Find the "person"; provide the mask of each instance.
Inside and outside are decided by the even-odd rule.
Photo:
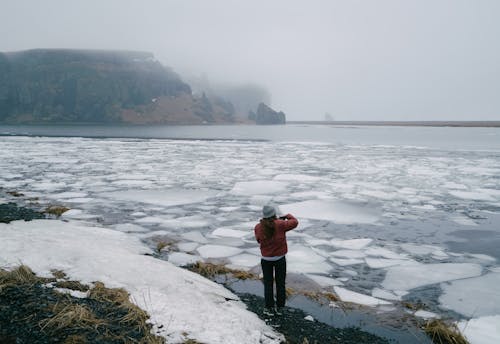
[[[298,226],[298,221],[291,213],[277,219],[275,207],[267,205],[263,207],[263,217],[254,229],[255,237],[260,246],[261,254],[261,263],[263,275],[265,304],[265,314],[273,313],[275,304],[273,274],[276,285],[276,300],[277,312],[279,313],[285,305],[286,297],[285,281],[286,277],[286,260],[285,256],[288,251],[286,237],[286,232],[295,228]]]

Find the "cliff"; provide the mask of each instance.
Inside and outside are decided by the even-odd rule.
[[[0,53],[0,122],[15,123],[119,123],[150,124],[158,123],[169,124],[235,123],[234,110],[232,104],[221,99],[209,98],[204,95],[196,97],[192,95],[190,86],[181,80],[177,74],[154,59],[153,54],[142,52],[47,49],[39,49],[10,53]]]
[[[249,117],[251,120],[255,120],[256,124],[286,124],[286,116],[282,111],[278,112],[274,110],[265,104],[264,103],[260,103],[257,109],[257,113],[251,112],[249,113]]]

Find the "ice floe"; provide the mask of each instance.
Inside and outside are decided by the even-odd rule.
[[[318,284],[322,287],[338,286],[343,285],[343,283],[337,279],[329,277],[319,275],[309,274],[304,275]]]
[[[218,193],[210,190],[190,189],[167,189],[163,190],[130,190],[102,193],[102,196],[105,197],[123,201],[128,201],[154,204],[164,206],[172,206],[203,202],[209,198],[214,196]]]
[[[371,224],[376,223],[380,216],[379,211],[375,208],[364,205],[346,202],[331,200],[310,200],[301,202],[288,204],[279,206],[281,210],[286,213],[291,213],[297,216],[311,219],[326,220],[341,224],[347,224],[358,223]]]
[[[253,231],[247,231],[237,230],[230,228],[222,227],[224,228],[219,228],[213,231],[212,235],[225,237],[229,237],[242,238],[246,236],[253,236]]]
[[[465,263],[451,263],[429,264],[417,264],[389,267],[385,278],[381,285],[384,289],[395,290],[407,290],[431,284],[471,277],[479,276],[482,272],[482,268],[479,264]]]
[[[341,287],[335,286],[334,288],[335,292],[339,297],[342,301],[347,302],[355,303],[368,306],[387,305],[392,304],[388,301],[382,300],[371,296],[355,292]]]
[[[471,344],[498,344],[500,336],[500,315],[496,315],[494,316],[488,316],[471,319],[467,321],[462,321],[458,323],[458,329],[462,332],[469,342]]]
[[[232,194],[249,196],[256,195],[261,195],[278,193],[286,191],[288,184],[284,182],[264,180],[255,181],[241,182],[236,183],[231,191]]]
[[[198,253],[204,258],[220,258],[233,256],[241,253],[242,251],[241,249],[229,246],[217,245],[207,244],[197,248]]]
[[[336,247],[341,248],[353,250],[359,250],[364,248],[370,244],[373,240],[374,239],[366,238],[363,238],[359,239],[349,239],[345,240],[339,239],[331,239],[330,244]]]
[[[500,314],[500,287],[500,273],[488,273],[479,277],[464,279],[442,284],[443,293],[439,299],[441,307],[455,311],[469,317],[473,317]]]

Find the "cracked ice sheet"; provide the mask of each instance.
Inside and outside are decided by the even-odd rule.
[[[424,264],[418,263],[414,265],[395,266],[387,268],[387,273],[385,278],[381,285],[384,289],[395,290],[409,290],[426,285],[478,276],[482,273],[482,268],[479,264],[465,263],[452,263],[430,264]]]
[[[356,223],[367,224],[373,224],[377,222],[381,215],[380,210],[373,208],[369,208],[368,206],[349,202],[332,200],[310,200],[301,202],[282,205],[279,208],[285,213],[291,213],[298,217],[302,217],[312,219],[325,220],[340,224],[352,224]]]
[[[153,204],[167,207],[202,202],[212,197],[215,197],[218,193],[210,190],[180,189],[167,189],[163,190],[133,190],[121,191],[102,193],[101,196],[122,201],[127,201]]]
[[[388,301],[383,300],[367,295],[358,293],[341,287],[335,286],[334,288],[335,292],[339,297],[342,301],[354,303],[369,306],[388,305],[392,304]]]
[[[500,339],[500,315],[493,316],[488,316],[471,319],[468,321],[462,321],[457,324],[458,328],[467,339],[470,344],[498,344]]]
[[[230,193],[238,195],[248,196],[257,195],[273,194],[282,192],[286,191],[288,184],[284,182],[264,180],[259,181],[237,182],[234,186]]]
[[[187,328],[189,337],[205,343],[227,343],[238,344],[279,343],[283,338],[254,314],[246,310],[245,305],[239,301],[237,296],[221,286],[187,270],[178,268],[168,262],[144,255],[152,251],[137,238],[111,229],[87,226],[81,223],[52,220],[35,220],[30,222],[16,221],[9,224],[0,224],[3,240],[0,241],[0,265],[11,268],[17,266],[21,261],[42,276],[51,276],[50,269],[59,269],[64,271],[70,279],[88,284],[94,281],[100,281],[110,288],[125,288],[131,295],[131,300],[151,315],[151,321],[155,326],[155,331],[166,338],[170,342],[182,342],[186,339],[184,333]],[[161,332],[160,325],[169,330]]]
[[[449,309],[469,317],[474,317],[500,314],[500,290],[498,287],[500,284],[500,273],[489,273],[479,277],[464,279],[442,284],[443,294],[438,298],[442,308]]]

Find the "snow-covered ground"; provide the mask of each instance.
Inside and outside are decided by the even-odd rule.
[[[21,263],[30,267],[40,276],[51,277],[51,269],[63,270],[71,280],[78,280],[90,285],[95,281],[103,281],[107,287],[126,289],[131,295],[132,301],[149,313],[155,332],[166,337],[169,343],[183,342],[189,337],[205,343],[279,343],[282,337],[268,326],[253,313],[247,311],[245,305],[233,294],[221,286],[189,271],[177,267],[168,262],[144,255],[152,251],[135,237],[113,230],[82,223],[50,220],[36,220],[31,222],[17,221],[7,224],[0,224],[0,266],[12,269]]]
[[[401,300],[420,300],[431,308],[415,315],[429,318],[429,312],[472,321],[464,330],[474,344],[475,330],[490,326],[496,343],[499,339],[500,293],[497,288],[500,272],[498,261],[500,254],[485,243],[475,244],[480,236],[499,243],[500,203],[500,153],[493,151],[458,151],[399,146],[358,145],[352,146],[331,143],[196,141],[163,140],[0,137],[0,187],[74,208],[62,217],[71,221],[84,220],[100,224],[109,230],[126,233],[125,237],[152,244],[156,237],[175,241],[178,251],[167,257],[173,264],[180,265],[197,260],[219,259],[241,269],[259,268],[259,252],[253,237],[253,226],[259,217],[262,205],[269,203],[279,206],[281,212],[291,212],[300,219],[300,227],[289,233],[288,272],[304,274],[325,288],[333,288],[344,300],[376,307],[386,307]]]

